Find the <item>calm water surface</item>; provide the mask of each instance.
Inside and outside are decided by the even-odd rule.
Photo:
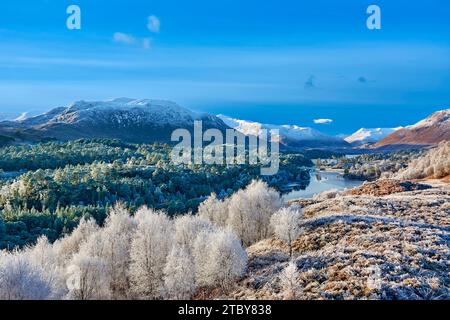
[[[322,192],[334,189],[341,190],[346,189],[350,189],[361,185],[364,181],[344,179],[341,173],[336,172],[318,171],[311,171],[311,177],[310,184],[303,190],[299,190],[293,191],[283,196],[283,199],[286,201],[304,198],[312,198],[313,196]]]

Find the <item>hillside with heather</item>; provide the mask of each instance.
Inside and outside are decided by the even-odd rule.
[[[409,126],[400,129],[375,144],[375,147],[399,146],[436,145],[442,141],[450,141],[450,109],[439,111],[420,121],[414,125]]]
[[[293,259],[289,259],[289,249],[283,241],[276,237],[265,240],[248,248],[249,258],[249,272],[230,297],[243,299],[450,299],[450,277],[448,271],[450,256],[450,185],[445,181],[434,179],[444,177],[450,168],[448,142],[443,144],[410,163],[409,167],[397,174],[398,180],[379,180],[345,192],[327,192],[312,199],[291,202],[291,208],[303,208],[303,218],[298,224],[302,234],[292,243]],[[404,179],[429,178],[421,183],[408,182]]]
[[[285,243],[275,238],[262,241],[248,248],[249,256],[249,272],[230,297],[241,299],[423,299],[450,299],[450,278],[448,272],[448,262],[450,258],[449,238],[450,234],[450,189],[447,185],[419,191],[402,192],[384,196],[358,195],[338,195],[331,199],[314,200],[303,207],[305,216],[300,225],[303,230],[301,235],[293,243],[295,272],[291,276],[294,281],[292,285],[283,285],[289,263],[289,250]]]

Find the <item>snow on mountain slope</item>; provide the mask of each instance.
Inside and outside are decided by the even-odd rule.
[[[253,136],[259,135],[259,134],[263,128],[262,124],[260,123],[242,120],[236,119],[222,115],[218,115],[217,117],[221,119],[225,124],[234,129],[235,129],[245,135],[255,135]]]
[[[22,112],[24,113],[21,113],[18,117],[13,120],[15,121],[22,121],[26,120],[29,116],[30,115],[26,112]]]
[[[196,113],[180,106],[173,102],[160,100],[119,98],[107,101],[80,101],[73,103],[66,107],[59,107],[38,116],[24,118],[0,124],[8,129],[13,128],[43,138],[52,138],[60,140],[67,140],[83,138],[104,138],[119,139],[129,142],[170,142],[171,134],[175,129],[182,128],[192,131],[195,120],[202,120],[204,129],[214,128],[221,130],[228,128],[219,118],[208,114]]]
[[[428,117],[420,121],[414,125],[408,126],[407,129],[411,130],[431,127],[436,126],[444,127],[448,129],[448,127],[450,124],[450,109],[446,109],[446,110],[437,111]]]
[[[138,100],[126,98],[121,98],[108,101],[94,101],[96,102],[80,101],[76,102],[66,107],[54,109],[47,113],[20,121],[24,124],[43,125],[54,123],[65,123],[70,124],[82,122],[114,122],[118,124],[132,123],[137,124],[141,123],[152,122],[156,125],[180,125],[193,122],[194,120],[201,119],[208,116],[203,114],[198,114],[180,106],[173,102],[160,100],[150,100],[146,99]]]
[[[378,142],[375,146],[378,147],[395,146],[404,145],[408,146],[421,145],[435,145],[442,141],[450,141],[450,109],[438,111],[428,117],[420,121],[414,125],[408,126],[397,131]]]
[[[279,142],[285,145],[295,147],[319,147],[323,146],[338,147],[343,147],[348,145],[344,140],[339,137],[330,136],[308,127],[302,127],[294,125],[281,125],[265,124],[249,121],[236,119],[223,115],[216,116],[219,118],[227,125],[246,135],[259,135],[263,129],[273,132],[271,130],[279,130],[279,136],[274,138],[279,140]]]
[[[396,131],[403,127],[398,127],[396,128],[362,128],[357,131],[344,139],[349,143],[356,144],[362,144],[373,143],[377,142]]]

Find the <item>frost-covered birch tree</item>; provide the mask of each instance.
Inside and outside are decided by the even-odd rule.
[[[167,295],[169,299],[179,300],[188,299],[195,293],[196,287],[195,283],[194,266],[193,260],[188,251],[185,247],[174,246],[169,255],[167,261],[164,271],[165,278],[165,287]]]
[[[143,208],[138,211],[135,216],[138,225],[131,244],[131,262],[130,267],[131,289],[135,297],[142,299],[155,299],[161,297],[164,291],[164,268],[173,243],[174,231],[173,223],[166,214],[155,212],[151,209]]]
[[[289,254],[292,258],[292,242],[298,238],[302,231],[300,227],[300,222],[303,216],[302,212],[299,210],[293,210],[289,208],[283,208],[274,214],[271,219],[271,226],[277,238],[285,242],[289,247]]]

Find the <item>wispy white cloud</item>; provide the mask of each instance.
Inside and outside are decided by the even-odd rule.
[[[135,44],[137,43],[137,39],[132,35],[131,34],[127,34],[120,32],[115,32],[113,36],[113,40],[118,43],[131,44]]]
[[[120,32],[116,32],[113,36],[114,42],[119,43],[130,45],[138,45],[142,46],[142,48],[146,49],[150,49],[152,38],[140,38],[136,37],[131,34],[128,34]],[[153,33],[159,33],[161,24],[160,19],[154,15],[148,16],[147,29]]]
[[[333,120],[331,119],[315,119],[314,122],[316,124],[329,124],[333,122]]]
[[[138,45],[145,49],[150,49],[151,43],[151,39],[149,38],[137,38],[130,34],[126,34],[121,32],[118,32],[114,33],[113,38],[114,42],[129,45]]]
[[[148,17],[148,21],[147,26],[148,30],[154,33],[159,33],[161,24],[160,20],[157,16],[153,15],[152,15]]]

